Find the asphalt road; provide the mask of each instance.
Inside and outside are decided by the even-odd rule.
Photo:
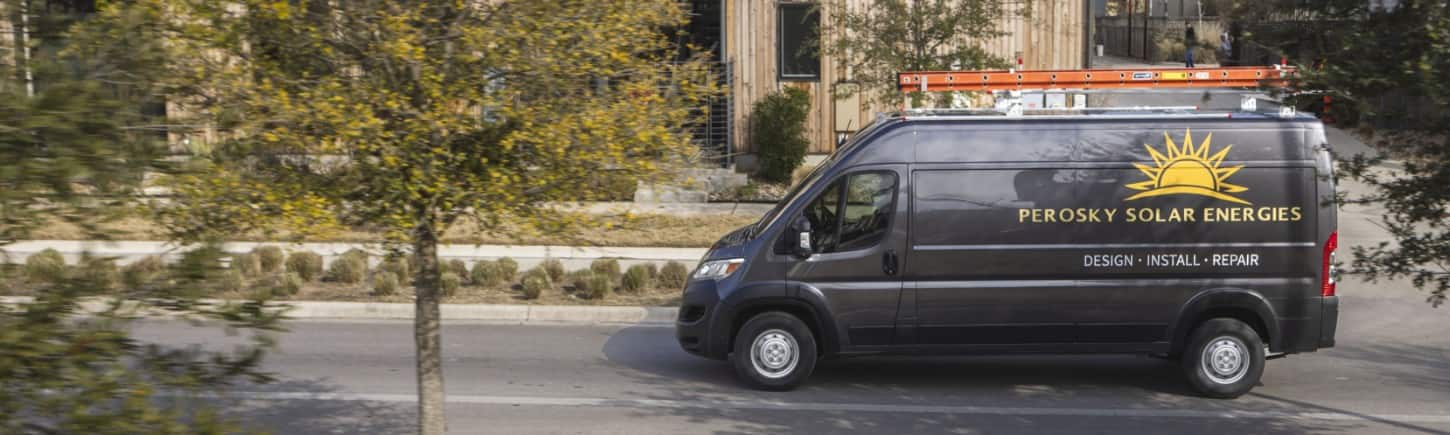
[[[1341,284],[1342,310],[1338,347],[1269,362],[1260,387],[1238,400],[1211,400],[1192,396],[1173,362],[1130,356],[955,357],[951,358],[875,357],[823,362],[805,388],[789,393],[761,393],[740,387],[727,364],[689,356],[675,345],[670,327],[584,327],[451,324],[444,329],[449,422],[452,433],[782,433],[1103,433],[1242,433],[1265,434],[1324,433],[1450,433],[1450,307],[1431,308],[1422,294],[1404,282],[1366,283],[1350,278]],[[252,426],[284,434],[407,433],[414,427],[412,333],[408,322],[293,322],[266,366],[281,378],[270,385],[239,385],[222,401],[228,411]],[[240,338],[176,322],[152,322],[141,327],[139,336],[152,341],[224,349]],[[1340,234],[1344,247],[1385,240],[1373,223],[1379,211],[1352,207],[1342,211]]]

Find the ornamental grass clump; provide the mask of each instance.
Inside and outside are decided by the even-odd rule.
[[[486,288],[493,288],[498,287],[507,281],[501,266],[499,262],[484,260],[480,260],[475,263],[470,273],[470,277],[473,285]]]
[[[630,267],[624,274],[621,280],[620,287],[622,291],[633,293],[637,293],[652,287],[653,283],[648,271],[643,265],[636,265]]]
[[[31,255],[26,259],[25,268],[26,277],[33,282],[57,283],[65,280],[68,274],[67,266],[63,255],[56,250],[49,248]]]
[[[613,279],[618,279],[621,275],[621,268],[618,260],[611,258],[600,258],[591,262],[590,266],[590,270],[595,273],[604,275]]]
[[[328,278],[334,281],[347,284],[355,284],[362,283],[366,278],[368,274],[367,254],[359,250],[354,249],[346,252],[341,255],[332,262],[329,267]]]
[[[517,262],[510,257],[503,257],[496,260],[504,281],[506,282],[514,280],[518,274],[519,266]]]
[[[256,254],[254,249],[254,253],[241,253],[231,255],[231,259],[229,265],[230,268],[237,271],[244,277],[256,277],[261,275],[263,269],[261,264],[260,255]]]
[[[553,287],[548,271],[541,267],[537,267],[526,272],[520,282],[523,293],[526,299],[538,299],[544,291]]]
[[[674,261],[668,261],[661,269],[658,275],[658,285],[665,288],[676,289],[683,289],[688,280],[690,271],[684,264]]]
[[[323,261],[321,256],[315,253],[308,251],[295,251],[290,254],[286,261],[286,271],[290,274],[295,274],[301,279],[307,282],[311,282],[321,278],[323,271]]]
[[[547,274],[551,282],[557,282],[563,279],[566,271],[561,261],[557,259],[550,258],[543,261],[539,267],[543,269]]]
[[[129,264],[122,268],[122,280],[126,287],[131,289],[135,289],[143,287],[162,278],[167,270],[165,263],[159,256],[147,256]]]
[[[450,271],[442,274],[439,282],[441,293],[443,297],[450,297],[454,296],[462,285],[462,277],[454,272]]]
[[[387,271],[381,271],[374,276],[372,291],[372,295],[383,296],[388,296],[396,294],[400,286],[398,277],[395,273]]]
[[[273,273],[281,271],[286,257],[284,252],[280,247],[274,246],[257,246],[252,252],[258,259],[261,273]]]

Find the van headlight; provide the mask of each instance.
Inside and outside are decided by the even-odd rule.
[[[743,258],[732,258],[734,259],[715,260],[702,263],[697,269],[693,275],[693,279],[713,279],[717,280],[727,277],[741,267],[745,261]]]

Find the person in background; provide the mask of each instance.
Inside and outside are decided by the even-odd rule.
[[[1193,49],[1197,42],[1196,33],[1192,25],[1191,21],[1185,21],[1185,26],[1186,26],[1184,38],[1186,68],[1194,68]]]

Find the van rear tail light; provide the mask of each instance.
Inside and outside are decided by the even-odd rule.
[[[1337,244],[1337,230],[1330,234],[1324,246],[1322,261],[1321,292],[1322,296],[1327,297],[1336,295],[1336,279],[1337,271],[1334,263]]]

